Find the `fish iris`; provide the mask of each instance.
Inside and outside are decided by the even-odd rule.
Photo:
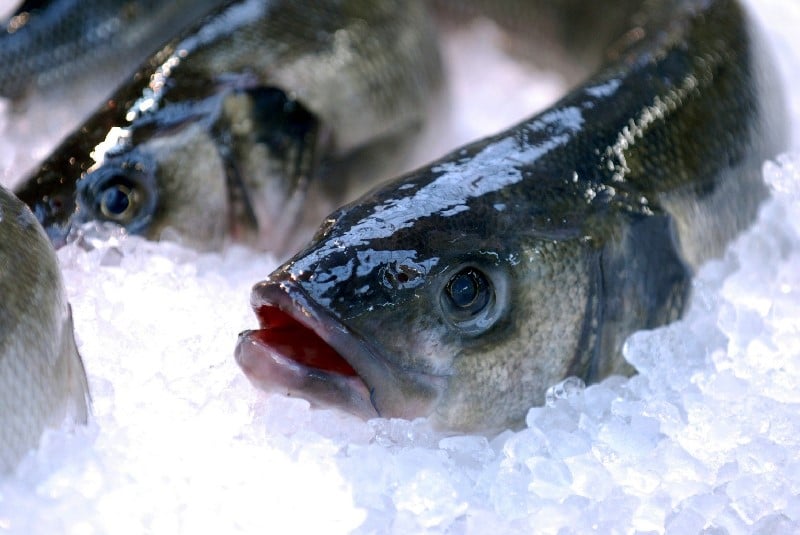
[[[118,217],[124,214],[130,208],[130,190],[121,185],[117,184],[105,190],[102,195],[102,210],[104,214],[110,217]]]
[[[452,305],[456,308],[462,310],[468,310],[473,313],[483,309],[488,301],[487,290],[488,283],[482,273],[472,268],[468,268],[461,271],[452,278],[447,286],[447,292]]]

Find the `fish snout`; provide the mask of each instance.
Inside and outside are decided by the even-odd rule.
[[[346,356],[347,352],[340,352],[344,339],[351,337],[336,319],[321,311],[288,276],[276,276],[256,284],[251,295],[251,304],[259,322],[259,328],[240,333],[235,352],[236,361],[253,384],[262,390],[302,396],[320,404],[338,406],[366,418],[378,416],[372,404],[368,387]]]
[[[73,225],[72,219],[76,211],[75,190],[68,191],[66,184],[58,188],[44,188],[34,179],[24,184],[13,193],[28,206],[38,222],[42,226],[51,242],[56,249],[65,245]]]
[[[446,387],[448,376],[436,376],[395,365],[385,358],[379,347],[363,337],[351,326],[315,300],[293,276],[292,272],[287,269],[278,271],[253,287],[250,301],[259,322],[259,329],[244,332],[240,335],[236,350],[236,360],[254,385],[266,391],[282,391],[328,405],[334,405],[364,417],[390,417],[413,418],[431,415],[440,396]]]

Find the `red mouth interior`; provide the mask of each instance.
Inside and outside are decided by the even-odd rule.
[[[274,351],[305,366],[347,376],[353,376],[357,375],[354,369],[347,363],[345,359],[311,329],[305,326],[277,307],[265,305],[258,308],[256,312],[261,328],[254,333],[255,337]]]

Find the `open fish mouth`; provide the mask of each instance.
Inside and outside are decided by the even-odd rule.
[[[284,282],[279,283],[264,281],[254,287],[250,302],[259,320],[260,329],[244,331],[240,334],[235,353],[236,360],[251,382],[260,389],[292,396],[297,395],[323,405],[335,405],[365,418],[381,416],[371,398],[371,390],[353,365],[343,355],[359,354],[363,358],[374,360],[361,340],[309,299],[299,286]]]
[[[259,321],[260,329],[244,331],[240,334],[235,353],[236,360],[251,382],[260,389],[305,398],[316,404],[336,406],[364,418],[385,417],[413,418],[431,415],[442,392],[446,389],[448,375],[436,375],[392,365],[376,348],[308,296],[302,287],[290,277],[268,280],[256,284],[251,295],[251,304]]]

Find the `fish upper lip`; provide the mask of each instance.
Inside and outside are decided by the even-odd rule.
[[[267,280],[259,283],[252,290],[250,303],[254,311],[263,306],[274,306],[287,314],[304,326],[315,332],[320,338],[340,353],[347,362],[354,365],[342,354],[341,349],[353,349],[346,343],[354,339],[361,344],[364,350],[374,357],[374,353],[364,341],[362,337],[354,333],[345,326],[336,318],[325,311],[309,297],[303,288],[299,285],[283,281],[278,283]]]
[[[302,286],[291,280],[272,280],[268,279],[253,286],[250,303],[254,310],[264,306],[276,307],[306,328],[310,329],[335,350],[356,372],[356,377],[348,377],[332,372],[310,368],[330,379],[347,382],[347,387],[363,391],[355,393],[365,397],[362,406],[348,407],[363,415],[368,404],[371,413],[368,417],[391,417],[412,418],[432,414],[432,406],[430,402],[405,399],[396,384],[424,378],[424,382],[433,384],[436,390],[442,391],[448,375],[432,374],[395,366],[386,359],[367,341],[310,298]],[[389,376],[386,382],[378,396],[387,401],[389,406],[384,408],[376,398],[374,377]],[[253,341],[252,331],[244,331],[240,336],[236,351],[238,361],[244,344]]]
[[[297,285],[285,282],[274,282],[267,280],[254,285],[251,295],[251,307],[255,310],[265,306],[276,307],[304,327],[310,329],[341,355],[347,363],[351,362],[342,355],[342,349],[346,346],[349,351],[371,351],[365,347],[360,347],[362,343],[361,338],[352,333],[337,320],[310,300],[305,291]],[[333,371],[321,370],[299,363],[290,362],[291,357],[277,356],[268,350],[263,342],[255,340],[254,333],[258,331],[249,330],[240,333],[236,351],[236,358],[242,366],[243,353],[248,343],[264,348],[265,352],[271,353],[273,359],[279,358],[282,362],[278,366],[299,370],[299,375],[304,373],[328,382],[333,389],[349,390],[349,403],[347,408],[366,417],[381,416],[372,399],[369,387],[357,368],[355,377],[345,376]],[[313,392],[306,392],[314,398]]]

